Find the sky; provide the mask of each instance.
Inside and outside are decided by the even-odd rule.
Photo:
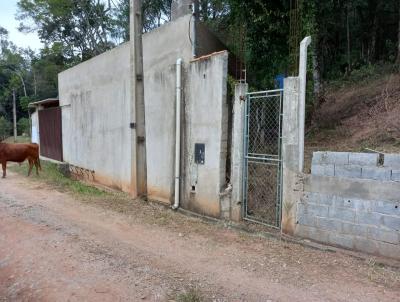
[[[20,22],[20,21],[16,20],[15,16],[17,12],[17,0],[0,0],[0,26],[6,28],[9,32],[9,40],[18,46],[26,48],[29,47],[34,50],[37,50],[42,47],[42,45],[36,33],[31,33],[27,34],[19,32],[17,28]]]

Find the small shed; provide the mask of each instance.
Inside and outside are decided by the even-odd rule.
[[[62,140],[62,126],[61,109],[58,98],[50,98],[32,103],[29,106],[33,111],[31,115],[31,124],[32,142],[40,144],[40,155],[43,157],[58,161],[63,161]]]

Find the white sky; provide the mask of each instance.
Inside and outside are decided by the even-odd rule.
[[[0,26],[6,28],[9,32],[9,40],[18,46],[26,48],[29,47],[34,50],[37,50],[43,46],[40,41],[36,33],[31,33],[27,34],[19,32],[17,28],[19,25],[20,21],[16,20],[15,16],[17,12],[17,0],[0,0]]]

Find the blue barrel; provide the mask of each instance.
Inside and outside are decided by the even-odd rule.
[[[284,84],[284,80],[285,76],[282,74],[280,74],[275,77],[275,88],[278,89],[283,89]]]

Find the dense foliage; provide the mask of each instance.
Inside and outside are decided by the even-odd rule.
[[[199,0],[199,18],[209,26],[246,67],[248,80],[254,88],[268,88],[272,86],[274,77],[278,74],[294,74],[288,40],[293,39],[293,34],[290,30],[290,24],[295,24],[298,28],[296,40],[310,34],[314,38],[310,55],[310,93],[319,94],[321,85],[325,82],[361,73],[372,65],[400,63],[400,0],[273,0],[269,1],[257,0]],[[0,26],[0,115],[10,122],[12,109],[12,92],[15,91],[18,102],[18,119],[27,117],[27,106],[29,102],[57,95],[57,74],[64,69],[101,53],[129,39],[129,0],[18,0],[18,18],[21,22],[20,31],[36,31],[45,46],[37,52],[16,47],[8,38],[7,31]],[[143,0],[143,31],[149,31],[170,20],[172,0]],[[290,9],[298,5],[298,23],[294,20]]]

